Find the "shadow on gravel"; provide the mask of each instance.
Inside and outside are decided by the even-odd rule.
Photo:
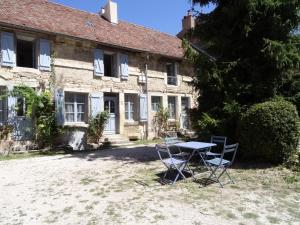
[[[74,152],[59,159],[74,158],[78,158],[83,160],[92,161],[93,161],[97,159],[110,160],[118,160],[123,161],[127,163],[146,162],[149,162],[158,160],[158,156],[155,147],[143,146],[141,147],[121,147],[109,149],[93,151]]]

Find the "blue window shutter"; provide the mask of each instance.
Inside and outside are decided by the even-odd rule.
[[[94,119],[100,112],[102,112],[104,108],[103,96],[103,93],[94,93],[92,94],[91,95],[91,115]]]
[[[2,32],[1,35],[1,44],[2,60],[2,64],[3,66],[14,67],[16,63],[15,47],[14,42],[14,34],[12,33]]]
[[[141,95],[140,96],[140,121],[147,121],[148,117],[147,112],[148,112],[147,107],[148,109],[147,105],[148,107],[147,100],[147,95],[143,94]]]
[[[120,64],[120,74],[122,79],[128,79],[129,74],[128,67],[128,55],[124,54],[120,54],[119,56]]]
[[[8,86],[8,89],[9,95],[7,99],[8,107],[8,122],[9,124],[13,124],[16,116],[16,110],[17,98],[10,95],[12,94],[10,94],[13,90],[13,86]]]
[[[98,49],[94,49],[94,72],[95,76],[103,76],[104,74],[104,54],[102,50]]]
[[[40,49],[39,62],[39,69],[45,71],[51,71],[51,56],[50,58],[51,53],[51,49],[50,42],[49,40],[41,39],[40,40],[39,44]]]
[[[56,89],[55,92],[55,103],[56,115],[56,119],[57,125],[64,125],[64,113],[65,109],[64,100],[64,91],[61,89]]]

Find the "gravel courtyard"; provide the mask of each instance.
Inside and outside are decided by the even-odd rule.
[[[231,224],[300,224],[300,176],[282,168],[260,168],[252,169],[236,167],[230,171],[237,182],[226,186],[222,189],[216,184],[205,187],[189,178],[188,180],[179,182],[173,186],[158,183],[159,175],[165,169],[158,159],[154,148],[150,146],[141,147],[105,150],[94,153],[87,153],[41,157],[18,160],[0,161],[0,224],[77,224],[185,224],[202,224],[206,225]]]

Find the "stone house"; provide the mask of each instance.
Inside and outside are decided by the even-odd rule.
[[[36,89],[48,88],[52,91],[56,103],[57,123],[71,129],[66,141],[76,149],[84,148],[83,142],[89,117],[94,116],[105,109],[109,111],[110,118],[105,130],[105,134],[108,138],[116,134],[129,139],[136,139],[153,138],[155,134],[153,119],[159,105],[169,108],[170,121],[177,122],[182,129],[189,129],[187,109],[195,106],[195,94],[190,84],[192,77],[192,67],[183,60],[184,53],[179,38],[147,28],[118,20],[117,7],[116,3],[109,1],[99,14],[94,14],[74,9],[44,0],[0,0],[0,46],[1,50],[0,61],[0,90],[12,90],[16,85],[27,85]],[[0,122],[13,121],[14,127],[13,137],[15,141],[25,141],[30,140],[30,121],[24,117],[25,105],[23,99],[9,98],[0,100]]]

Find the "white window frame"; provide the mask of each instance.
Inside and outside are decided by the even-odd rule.
[[[135,120],[135,115],[136,111],[133,109],[136,108],[137,108],[137,104],[136,106],[135,108],[135,103],[136,105],[137,103],[135,98],[137,97],[133,94],[125,94],[125,120],[129,122],[134,122]]]
[[[191,105],[190,107],[190,97],[181,97],[181,109],[182,112],[187,110],[190,109]],[[185,109],[182,108],[183,104],[182,103],[183,103],[183,99],[186,99],[187,101],[187,108]]]
[[[38,43],[36,38],[31,36],[27,36],[18,34],[15,37],[15,53],[16,67],[22,68],[37,69],[38,69],[39,58],[38,57],[38,47],[37,43]],[[18,40],[32,42],[34,49],[33,54],[33,58],[34,62],[33,63],[33,67],[23,67],[18,65],[18,51],[17,44]]]
[[[167,63],[166,65],[167,81],[167,85],[176,86],[178,86],[178,82],[177,69],[177,63],[173,62],[174,63]],[[170,76],[170,74],[168,74],[168,67],[171,66],[173,67],[173,72]]]
[[[87,94],[85,93],[69,92],[65,92],[65,104],[64,102],[65,111],[64,116],[66,124],[67,123],[86,123],[86,116],[88,115],[87,104],[88,104],[87,99]],[[67,116],[67,114],[73,114],[74,116],[74,121],[68,121]],[[69,95],[73,95],[74,99],[74,102],[68,102],[67,100],[67,96]],[[68,104],[73,105],[73,112],[67,112],[67,107],[65,106],[70,105]],[[84,112],[78,112],[78,105],[83,105]],[[78,121],[78,116],[79,114],[83,114],[83,121]],[[80,97],[84,97],[84,103],[78,102],[79,95]]]
[[[175,96],[168,96],[168,105],[169,117],[170,115],[169,119],[172,120],[176,120],[177,108],[177,97]],[[170,98],[174,98],[175,102],[174,100],[174,111],[173,109],[174,113],[173,111],[174,117],[171,113],[171,110],[170,109],[173,104],[171,104],[170,99]]]
[[[113,78],[118,78],[119,76],[119,59],[118,54],[119,53],[115,52],[104,51],[103,56],[104,75],[104,77]],[[109,56],[113,57],[113,61],[111,67],[112,70],[111,73],[112,76],[107,76],[107,74],[105,74],[105,55],[111,55]]]
[[[152,112],[156,112],[160,109],[159,108],[162,104],[162,96],[151,96],[151,110]],[[152,101],[155,99],[157,99],[155,100],[159,99],[159,103],[155,102]]]

